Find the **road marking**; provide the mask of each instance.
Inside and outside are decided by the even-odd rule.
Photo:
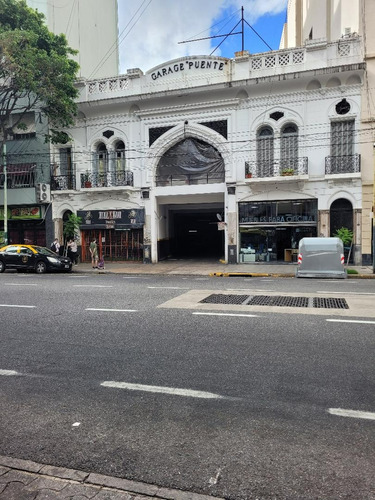
[[[0,307],[7,307],[24,308],[36,308],[36,306],[24,305],[20,305],[4,304],[0,304]]]
[[[85,284],[83,285],[73,285],[73,287],[84,287],[88,288],[86,287],[99,288],[111,288],[114,286],[100,285],[95,285]]]
[[[318,291],[315,293],[333,294],[338,294],[342,295],[343,293],[351,295],[375,295],[375,293],[373,292],[354,292],[348,291],[344,292],[332,291]]]
[[[23,283],[5,283],[5,285],[12,286],[36,286],[39,284],[35,283],[25,283],[27,284]]]
[[[1,370],[0,368],[0,375],[5,376],[13,376],[22,375],[18,372],[13,370]]]
[[[375,324],[375,321],[359,320],[350,320],[332,319],[326,319],[326,321],[331,322],[347,323],[364,324]]]
[[[129,309],[117,309],[99,308],[87,308],[84,310],[89,311],[96,311],[113,312],[137,312],[137,310]]]
[[[225,399],[225,396],[220,395],[208,392],[194,390],[182,389],[177,388],[156,386],[136,384],[121,382],[110,381],[106,381],[100,384],[101,386],[106,387],[124,389],[147,392],[168,394],[187,397],[191,397],[207,399]]]
[[[167,289],[184,290],[188,290],[191,288],[183,287],[174,287],[160,286],[148,286],[149,289]]]
[[[245,289],[241,288],[227,288],[224,290],[229,291],[244,291],[249,293],[250,294],[253,292],[274,292],[274,290],[272,289],[255,289],[251,290],[248,288]]]
[[[333,415],[346,417],[355,418],[366,419],[371,420],[375,420],[375,413],[371,412],[358,411],[354,410],[348,410],[337,408],[330,408],[329,407],[328,412]]]
[[[245,317],[259,317],[256,315],[249,314],[245,314],[225,313],[221,313],[203,312],[194,312],[191,314],[198,315],[219,316],[226,316]]]

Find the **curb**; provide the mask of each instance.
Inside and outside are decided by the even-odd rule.
[[[36,479],[50,478],[59,480],[67,483],[90,487],[97,487],[105,489],[106,491],[111,490],[115,493],[118,492],[137,495],[145,495],[141,498],[153,498],[163,500],[224,500],[223,498],[162,487],[150,484],[109,476],[66,468],[37,463],[29,460],[18,459],[4,456],[0,456],[0,466],[7,468],[12,471],[29,475],[34,475]],[[7,472],[1,476],[5,480]],[[28,488],[32,487],[32,483],[29,481]]]

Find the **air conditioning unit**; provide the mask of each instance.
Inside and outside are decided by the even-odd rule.
[[[36,187],[36,194],[37,202],[40,203],[50,203],[51,201],[51,195],[50,184],[42,183],[38,183]]]

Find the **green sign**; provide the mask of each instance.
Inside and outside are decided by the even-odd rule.
[[[40,207],[34,207],[24,207],[8,208],[7,213],[7,220],[32,220],[41,218],[41,211]],[[4,220],[4,208],[0,208],[0,220]]]

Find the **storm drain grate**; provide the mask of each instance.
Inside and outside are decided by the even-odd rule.
[[[261,295],[259,296],[255,296],[247,303],[250,305],[272,306],[289,307],[309,307],[309,297],[278,296],[269,296]]]
[[[341,298],[330,298],[314,297],[313,302],[313,307],[318,308],[339,309],[349,309],[349,307],[345,299]]]
[[[221,294],[213,294],[200,301],[201,303],[224,304],[235,304],[240,305],[244,303],[249,297],[248,295],[241,295]]]
[[[341,298],[310,297],[278,296],[256,295],[214,294],[212,294],[200,301],[200,303],[215,304],[251,305],[262,306],[296,307],[303,308],[313,307],[314,308],[337,309],[350,309],[345,299]]]

